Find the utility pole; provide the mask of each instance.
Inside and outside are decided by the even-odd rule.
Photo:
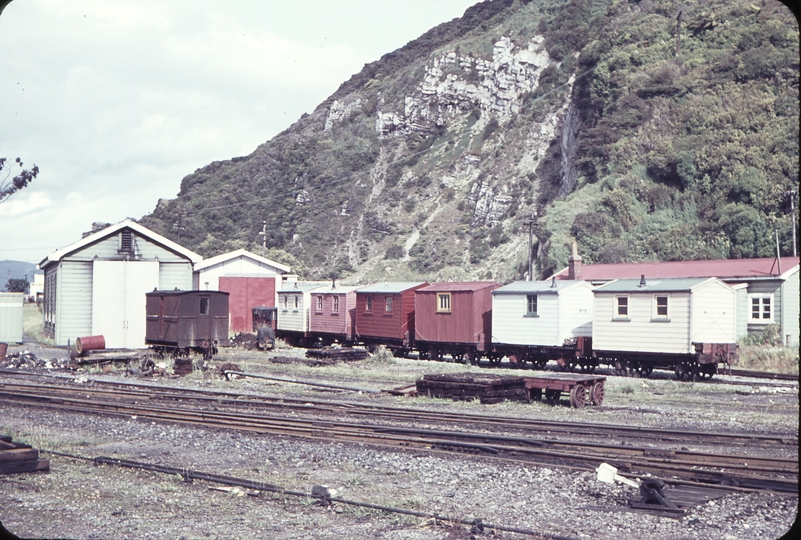
[[[262,238],[263,255],[266,256],[266,249],[267,227],[267,223],[265,219],[263,222],[263,226],[262,231],[258,233]]]
[[[792,222],[792,231],[793,235],[792,239],[793,249],[793,257],[797,257],[797,234],[796,230],[797,226],[797,218],[796,213],[795,198],[798,192],[797,190],[790,190],[785,192],[785,195],[790,197],[791,208]]]
[[[535,209],[532,214],[524,218],[523,223],[528,226],[528,268],[527,281],[533,281],[533,227],[537,222],[537,213]]]

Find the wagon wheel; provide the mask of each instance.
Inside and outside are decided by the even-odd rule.
[[[627,376],[628,372],[627,366],[625,361],[619,360],[615,360],[614,369],[615,375],[620,376]]]
[[[591,373],[595,371],[596,367],[595,365],[586,363],[580,363],[579,368],[580,366],[580,370],[584,373]]]
[[[375,354],[378,349],[379,345],[372,343],[368,343],[366,346],[366,350],[371,354]]]
[[[501,358],[499,355],[492,353],[491,352],[488,356],[491,365],[496,366],[500,364]]]
[[[587,394],[585,387],[580,384],[578,384],[572,388],[570,394],[570,405],[576,408],[580,408],[584,406],[586,402]]]
[[[559,371],[566,371],[573,372],[577,366],[578,362],[575,358],[572,358],[567,360],[563,360],[558,363]]]
[[[596,382],[591,388],[589,394],[591,403],[597,406],[601,406],[603,402],[605,393],[604,382]]]
[[[536,388],[534,388],[530,390],[530,396],[532,400],[537,401],[541,401],[542,397],[542,389]]]
[[[648,378],[653,371],[653,367],[651,366],[645,366],[640,364],[636,368],[636,372],[638,377],[643,378]]]
[[[480,355],[474,350],[469,350],[467,353],[467,357],[470,364],[473,365],[479,365],[480,359]]]
[[[717,371],[717,366],[714,364],[703,364],[698,372],[698,377],[703,380],[707,380],[713,377],[713,376]]]
[[[547,402],[552,405],[558,403],[561,396],[561,391],[557,390],[545,390],[545,397]]]
[[[691,367],[687,362],[681,362],[676,365],[675,370],[676,378],[680,380],[687,381],[691,380],[693,377],[693,371]]]
[[[453,356],[452,357],[454,362],[464,364],[465,362],[465,355],[462,353],[456,353],[451,355]]]
[[[548,358],[539,358],[534,361],[534,366],[535,364],[536,368],[541,370],[545,368],[548,362]]]

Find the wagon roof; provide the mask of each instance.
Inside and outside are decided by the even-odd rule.
[[[501,294],[511,294],[530,293],[535,292],[539,294],[558,294],[563,291],[580,283],[585,283],[587,282],[572,280],[547,280],[545,281],[517,281],[492,291],[492,295]]]
[[[620,279],[601,286],[596,288],[594,292],[642,292],[646,293],[659,292],[681,292],[690,291],[699,285],[706,282],[715,280],[715,278],[678,278],[650,279],[646,278],[646,285],[640,286],[640,279]]]
[[[332,289],[331,285],[327,285],[313,291],[316,294],[346,294],[355,291],[359,286],[342,286],[338,285]]]
[[[321,283],[303,283],[295,282],[291,288],[286,289],[282,289],[276,292],[279,294],[284,293],[293,293],[304,292],[328,286],[327,284]]]
[[[416,292],[438,292],[442,291],[449,292],[468,292],[481,290],[487,288],[496,288],[500,286],[499,284],[493,281],[476,281],[472,282],[443,282],[435,283],[423,288],[417,290]]]
[[[225,291],[205,290],[181,290],[177,289],[169,290],[159,290],[155,289],[152,291],[145,294],[150,295],[165,296],[169,295],[174,296],[189,294],[222,294],[229,295],[230,293]]]
[[[428,282],[382,282],[365,286],[358,289],[357,294],[366,293],[374,294],[379,293],[397,294],[424,285],[428,286]]]

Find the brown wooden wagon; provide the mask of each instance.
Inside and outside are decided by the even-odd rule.
[[[544,395],[547,402],[554,404],[558,402],[563,392],[568,393],[571,406],[579,408],[584,406],[589,401],[592,405],[602,406],[605,392],[604,388],[606,377],[597,377],[581,375],[561,374],[547,377],[524,377],[526,387],[532,400],[540,401]]]

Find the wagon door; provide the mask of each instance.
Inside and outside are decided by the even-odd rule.
[[[203,340],[213,337],[212,312],[213,312],[211,303],[212,299],[210,294],[202,293],[198,295],[199,306],[197,318],[196,332],[195,334],[197,341],[196,346],[210,346],[210,343],[204,345]]]
[[[92,311],[92,333],[98,335],[103,335],[108,348],[143,348],[145,344],[146,320],[146,293],[157,287],[159,282],[159,263],[155,261],[93,261]]]

